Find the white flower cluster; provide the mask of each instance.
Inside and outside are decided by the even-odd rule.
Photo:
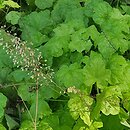
[[[37,50],[35,50],[27,46],[27,42],[21,41],[21,39],[15,35],[15,36],[10,35],[10,33],[5,32],[2,30],[0,30],[0,45],[2,45],[6,52],[6,53],[10,55],[10,58],[12,58],[14,65],[18,67],[16,68],[21,68],[22,71],[26,71],[30,72],[27,74],[30,75],[32,79],[37,80],[35,81],[40,81],[40,80],[49,78],[51,79],[54,72],[53,71],[48,65],[47,67],[47,60],[43,60],[42,57],[41,52],[37,52]],[[51,73],[48,76],[47,71]],[[43,63],[41,65],[41,61],[42,59]]]
[[[67,88],[67,92],[70,93],[79,94],[80,92],[81,91],[74,86],[71,87]]]

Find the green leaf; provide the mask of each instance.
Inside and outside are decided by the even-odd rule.
[[[55,0],[43,0],[45,1],[41,0],[35,0],[35,2],[36,6],[40,9],[44,9],[52,7],[53,3]]]
[[[40,45],[48,40],[48,37],[45,35],[44,34],[42,31],[44,28],[44,30],[49,27],[52,23],[51,19],[50,18],[50,11],[46,10],[46,11],[37,12],[33,12],[28,15],[23,17],[19,22],[20,27],[22,30],[22,39],[32,43],[35,44],[32,46],[36,47]]]
[[[74,33],[75,32],[75,28],[79,29],[78,28],[76,25],[78,24],[75,22],[67,22],[69,23],[62,24],[53,30],[55,33],[53,37],[41,48],[43,49],[41,49],[45,58],[48,58],[53,56],[54,57],[58,57],[62,55],[63,55],[63,53],[68,51],[69,50],[68,48],[70,39],[70,35]],[[90,48],[90,44],[88,42],[88,49]]]
[[[45,116],[49,116],[51,114],[51,110],[47,102],[40,98],[39,97],[38,111],[38,117],[36,118],[41,119]],[[32,104],[30,108],[30,112],[33,118],[35,118],[36,108],[36,102],[32,103]]]
[[[85,95],[82,97],[83,99],[82,101],[81,98],[77,95],[76,95],[71,98],[70,99],[68,102],[68,106],[70,110],[70,112],[73,118],[76,120],[80,117],[84,122],[86,124],[89,126],[93,123],[92,122],[90,118],[90,108],[93,102],[93,99]]]
[[[125,5],[121,5],[121,6],[126,13],[130,15],[130,6]]]
[[[126,110],[130,111],[130,95],[129,97],[130,93],[128,90],[126,94],[125,92],[123,95],[123,105]]]
[[[3,84],[9,82],[7,81],[11,79],[9,79],[9,74],[11,71],[11,69],[7,67],[6,68],[2,68],[0,71],[0,82]]]
[[[116,54],[114,55],[112,55],[109,61],[107,67],[108,65],[108,67],[111,71],[111,81],[113,84],[117,84],[122,83],[124,82],[126,77],[124,76],[125,72],[125,69],[127,65],[127,63],[124,57]]]
[[[94,121],[89,128],[84,129],[87,130],[97,130],[99,128],[103,127],[103,123],[101,122]]]
[[[129,17],[126,15],[122,15],[118,9],[112,9],[114,10],[110,13],[110,17],[109,20],[104,23],[103,23],[101,27],[104,34],[107,40],[108,42],[109,40],[109,45],[110,43],[112,47],[117,51],[119,50],[122,54],[127,50],[128,50],[129,41],[127,39],[123,32],[128,33],[129,33],[129,23],[128,25]],[[117,27],[120,26],[120,28]]]
[[[91,113],[91,117],[92,121],[94,119],[99,119],[100,115],[100,110],[101,112],[102,108],[104,113],[109,115],[111,112],[111,114],[115,114],[119,113],[120,109],[120,101],[118,97],[122,98],[121,90],[120,86],[110,86],[108,87],[104,87],[104,89],[102,93],[96,94],[96,102]]]
[[[12,24],[13,25],[18,24],[18,22],[21,16],[21,13],[16,11],[10,11],[6,16],[6,20],[7,22]]]
[[[129,128],[130,128],[130,124],[126,121],[122,122],[121,123],[121,124]]]
[[[58,57],[64,54],[63,53],[63,52],[68,50],[68,45],[69,37],[65,36],[67,37],[60,37],[56,36],[52,38],[41,48],[43,49],[41,49],[45,58],[48,59],[50,57]]]
[[[19,69],[20,70],[16,70],[11,73],[11,74],[14,78],[16,82],[20,82],[25,79],[28,78],[28,75],[26,71],[23,71]]]
[[[84,35],[84,38],[88,38],[91,37],[91,39],[95,42],[98,38],[100,33],[98,32],[97,28],[93,25],[92,25],[88,27],[86,33],[82,34]],[[94,42],[94,46],[96,47],[97,46]]]
[[[79,8],[81,7],[79,1],[61,0],[63,1],[59,0],[54,7],[54,10],[52,12],[52,16],[53,20],[57,23],[62,22],[62,20],[64,20],[71,21],[69,20],[72,19],[71,20],[74,19],[76,20],[81,18],[81,16],[83,20],[82,13],[82,12],[78,10],[78,11],[76,11],[78,7]],[[68,18],[66,17],[71,18],[69,19],[66,19]],[[74,14],[74,18],[73,16],[72,14]]]
[[[54,98],[55,99],[61,95],[60,92],[62,90],[54,85],[49,84],[51,85],[48,86],[44,85],[39,88],[39,95],[43,96],[42,97],[42,98],[47,99]]]
[[[115,115],[119,114],[120,110],[120,99],[116,96],[112,96],[105,98],[102,105],[101,109],[102,113],[106,115],[111,115],[109,114],[114,115]]]
[[[35,5],[35,0],[25,0],[27,4],[28,5],[32,7],[36,6]]]
[[[82,11],[84,11],[82,7],[78,7],[80,8],[73,9],[68,12],[70,13],[66,13],[66,22],[73,20],[72,21],[76,20],[76,21],[80,22],[81,25],[79,26],[85,26],[86,25],[87,26],[89,21],[87,17],[86,19],[84,16],[84,12]]]
[[[60,117],[59,122],[60,120],[60,125],[63,126],[61,125],[66,125],[70,127],[72,127],[74,123],[74,120],[70,114],[69,111],[64,111],[63,109],[62,113],[59,114],[61,114]]]
[[[98,46],[99,51],[103,56],[103,57],[107,59],[113,54],[117,51],[111,43],[106,37],[103,33],[101,33],[96,41],[96,43]]]
[[[80,130],[81,127],[85,127],[84,128],[88,125],[84,124],[84,122],[80,119],[81,118],[77,119],[76,123],[73,128],[73,130]]]
[[[41,121],[39,125],[38,130],[53,130],[49,125],[49,124],[43,121]]]
[[[55,33],[53,37],[42,47],[39,49],[42,51],[45,58],[50,59],[52,57],[58,57],[62,55],[63,55],[64,52],[68,52],[69,50],[68,45],[69,47],[69,41],[71,40],[70,35],[74,33],[76,31],[74,30],[79,30],[81,26],[79,26],[80,24],[76,22],[73,21],[72,23],[72,21],[67,23],[61,24],[53,30]],[[86,48],[87,46],[89,51],[90,46],[89,42],[86,46]]]
[[[0,94],[0,105],[1,103],[0,108],[0,117],[1,119],[4,115],[4,108],[6,107],[7,97],[5,96],[1,93]]]
[[[48,116],[43,118],[41,122],[40,123],[40,124],[45,123],[47,123],[49,127],[50,126],[52,129],[57,130],[59,126],[59,118],[56,114],[52,114]],[[43,127],[41,124],[41,129]]]
[[[120,110],[119,116],[121,121],[120,122],[121,124],[129,128],[130,128],[130,125],[128,119],[129,121],[129,115],[122,107]]]
[[[58,130],[72,130],[72,128],[66,125],[61,125],[63,126],[60,126]]]
[[[121,126],[120,120],[118,115],[114,116],[113,115],[105,116],[102,114],[101,118],[103,122],[103,128],[100,129],[103,130],[107,130],[105,129],[110,130],[128,130],[128,128],[123,126],[122,124]]]
[[[1,47],[0,50],[0,69],[6,66],[8,67],[12,67],[13,65],[12,60],[8,57],[10,56],[6,54],[5,49],[4,51]]]
[[[27,26],[27,27],[23,29],[22,34],[22,38],[27,41],[29,42],[27,43],[34,43],[32,45],[34,46],[32,47],[36,47],[40,46],[40,45],[48,40],[47,36],[42,34],[40,31],[38,31],[34,28]]]
[[[103,2],[103,0],[98,0],[94,1],[92,0],[88,0],[84,2],[86,3],[85,4],[84,13],[86,17],[92,17],[95,12],[94,10],[97,6],[98,4]]]
[[[75,55],[73,55],[73,56],[70,54],[69,53],[65,53],[62,56],[59,57],[53,58],[54,61],[56,62],[53,62],[53,65],[52,68],[54,68],[55,71],[59,70],[60,67],[63,65],[69,65],[70,64],[70,60],[72,61],[73,64],[73,61],[77,61],[78,62],[78,60],[77,60],[81,56],[80,53],[79,53],[80,56],[78,56],[78,54],[77,55],[75,54]],[[77,57],[73,58],[73,56],[75,56],[76,55]],[[71,59],[70,59],[70,56],[72,56]],[[76,58],[77,58],[77,59]]]
[[[6,0],[8,1],[5,1],[1,4],[6,5],[7,5],[13,8],[20,8],[20,6],[18,5],[19,4],[11,0]]]
[[[50,18],[50,11],[49,10],[45,10],[45,11],[36,12],[32,12],[28,15],[25,15],[22,19],[21,17],[20,26],[21,28],[25,28],[26,30],[26,26],[34,28],[39,31],[43,29],[52,24],[52,22]]]
[[[83,33],[85,36],[86,32],[86,29],[82,29],[77,31],[71,35],[71,41],[69,45],[70,50],[73,51],[77,50],[77,51],[81,53],[82,51],[86,50],[87,53],[90,49],[92,45],[91,41],[87,39],[86,40],[83,36]]]
[[[30,130],[34,130],[34,126],[33,122],[28,120],[24,120],[21,124],[21,125],[19,130],[25,130],[29,129]]]
[[[75,86],[79,88],[82,86],[85,79],[84,80],[83,70],[79,68],[79,65],[75,63],[76,64],[71,64],[70,66],[64,65],[60,68],[56,75],[56,77],[59,83],[63,83],[66,87]]]
[[[55,35],[58,36],[68,36],[73,33],[75,32],[74,27],[74,23],[72,22],[68,22],[70,23],[64,23],[59,25],[59,26],[54,29]]]
[[[24,85],[20,85],[17,91],[18,91],[18,95],[25,101],[26,101],[31,104],[34,102],[36,101],[34,100],[35,98],[35,93],[33,92],[28,91],[30,90],[32,86],[30,86],[27,84],[22,84]]]
[[[0,129],[2,130],[6,130],[6,129],[1,123],[0,125]]]
[[[110,79],[110,72],[107,68],[106,70],[105,62],[103,60],[102,56],[99,54],[95,52],[93,52],[91,51],[90,57],[86,62],[86,66],[84,67],[84,71],[86,80],[85,83],[87,86],[91,86],[96,82],[98,87],[100,87],[104,85],[108,85],[107,84]]]
[[[113,29],[115,28],[118,32],[119,29],[120,32],[123,31],[127,33],[129,33],[129,27],[128,23],[130,16],[126,15],[122,15],[120,11],[118,10],[120,9],[112,9],[114,10],[110,13],[111,15],[109,22],[110,21],[111,23],[111,19],[113,23],[114,21],[112,20],[115,20],[115,23],[118,23],[118,27],[120,25],[122,25],[121,28],[117,28],[116,25]],[[113,24],[113,25],[114,25],[115,24]]]
[[[6,117],[7,124],[9,128],[9,130],[11,130],[17,128],[19,125],[13,118],[6,114],[5,115],[5,119]]]
[[[3,48],[3,45],[4,47],[6,43],[12,43],[11,40],[13,37],[14,36],[9,35],[11,36],[7,35],[7,33],[2,29],[0,29],[0,40],[1,38],[0,45],[0,63],[1,67],[0,68],[2,67],[9,66],[7,67],[12,67],[13,66],[13,62],[12,61],[9,57],[9,56]]]
[[[0,9],[4,8],[5,6],[3,4],[3,0],[0,0]]]
[[[103,127],[103,123],[102,122],[98,122],[96,121],[92,124],[94,128],[99,128]]]
[[[97,119],[95,120],[99,119],[100,115],[100,112],[102,105],[104,99],[105,93],[100,93],[102,94],[97,94],[96,97],[96,103],[91,112],[91,116],[90,114],[92,120]]]
[[[75,52],[71,53],[71,55],[67,58],[71,57],[70,58],[71,63],[75,63],[76,62],[80,64],[81,64],[84,57],[82,54],[83,53],[76,52]]]
[[[98,4],[97,4],[94,9],[94,13],[93,18],[96,23],[101,25],[103,23],[108,20],[110,16],[110,12],[112,11],[112,7],[106,2],[102,2]]]

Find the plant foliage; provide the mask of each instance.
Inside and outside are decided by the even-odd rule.
[[[17,3],[12,0],[1,0],[0,3],[1,13],[8,8],[9,12],[2,15],[4,22],[7,26],[3,25],[3,21],[1,22],[0,37],[0,101],[0,129],[7,129],[11,130],[15,129],[24,130],[90,130],[126,130],[130,129],[130,47],[130,8],[128,2],[119,1],[116,5],[113,1],[95,0],[27,0]]]

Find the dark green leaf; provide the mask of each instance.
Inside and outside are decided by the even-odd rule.
[[[11,130],[18,127],[19,125],[13,118],[6,114],[5,115],[5,119],[6,117],[7,124],[9,128],[9,130]]]
[[[51,110],[47,102],[42,99],[39,98],[38,111],[38,118],[37,116],[38,119],[42,118],[41,119],[45,117],[43,116],[49,116],[51,114]],[[35,118],[36,108],[36,101],[31,105],[30,110],[30,112],[33,118]],[[34,100],[35,100],[35,99],[34,98]]]
[[[4,115],[4,108],[6,107],[7,97],[5,96],[1,93],[0,94],[0,105],[1,103],[0,108],[0,117],[1,119]]]
[[[120,124],[120,121],[118,115],[116,116],[111,116],[113,115],[107,116],[102,115],[101,119],[103,120],[104,127],[100,129],[103,130],[107,130],[105,129],[110,130],[120,130],[118,129],[123,130],[128,130],[128,128],[123,126],[123,125]]]

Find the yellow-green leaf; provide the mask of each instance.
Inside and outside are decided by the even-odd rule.
[[[8,1],[4,1],[3,4],[3,5],[7,5],[13,8],[20,8],[20,6],[18,5],[19,4],[11,0],[6,0]]]

